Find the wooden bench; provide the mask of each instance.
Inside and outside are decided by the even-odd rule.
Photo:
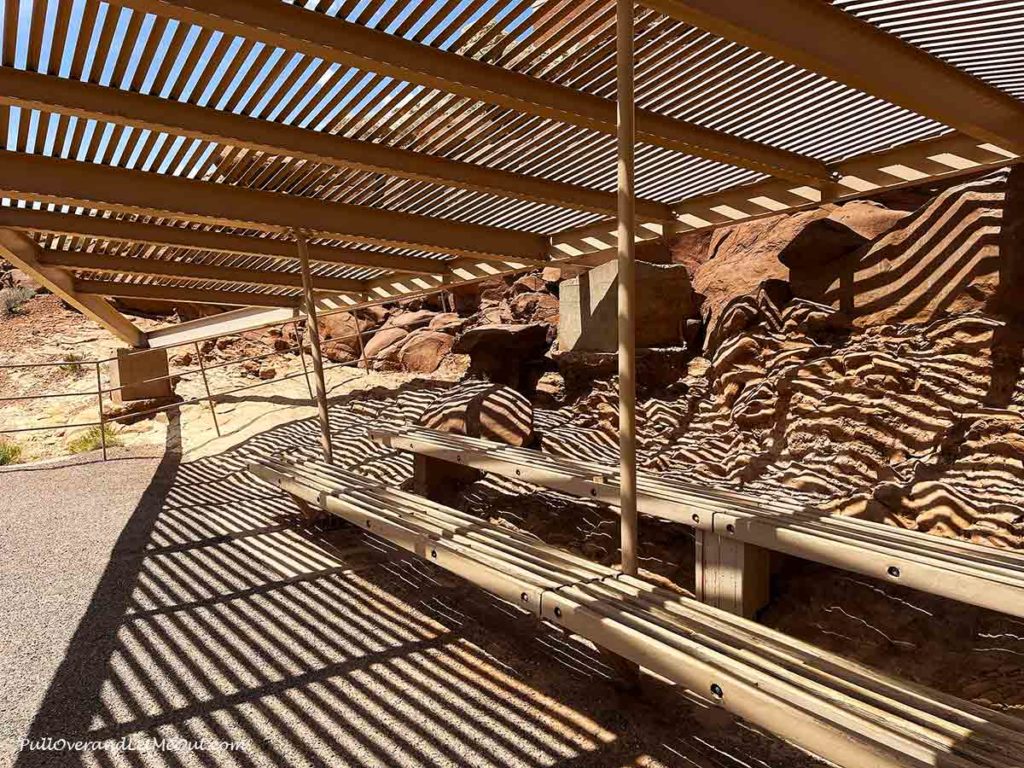
[[[946,768],[1021,768],[1024,764],[1024,722],[944,694],[897,680],[741,618],[546,545],[525,535],[321,462],[267,459],[251,465],[250,471],[300,501],[345,519],[463,578],[493,594],[695,692],[710,701],[838,765],[850,768],[942,766]]]
[[[833,516],[799,504],[762,499],[743,493],[717,489],[642,472],[638,480],[638,512],[693,526],[698,531],[698,595],[715,605],[749,617],[767,595],[767,559],[757,550],[769,550],[806,559],[1024,618],[1024,554],[953,540],[850,517]],[[385,446],[511,478],[572,495],[614,505],[618,503],[617,469],[521,448],[415,427],[394,430],[370,430],[371,438]]]

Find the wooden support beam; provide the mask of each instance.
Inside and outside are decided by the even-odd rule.
[[[335,297],[318,296],[318,314],[322,316],[429,294],[455,286],[479,282],[501,275],[512,275],[533,269],[533,265],[516,262],[495,263],[463,258],[452,261],[451,279],[436,275],[392,276],[369,281],[367,299],[358,302],[342,297],[346,301],[334,301]],[[156,346],[169,346],[276,325],[300,318],[295,309],[265,309],[253,307],[224,313],[213,317],[201,318],[150,332],[151,343]]]
[[[302,304],[306,317],[306,327],[309,333],[316,385],[316,400],[321,431],[322,447],[325,461],[329,464],[333,462],[333,450],[325,379],[313,279],[310,270],[305,236],[300,233],[295,233],[298,254],[300,262],[303,285],[303,299]]]
[[[206,230],[144,223],[97,216],[69,214],[23,208],[0,208],[0,226],[27,231],[94,238],[106,241],[138,243],[160,247],[191,248],[224,253],[261,256],[297,260],[293,243],[286,240],[241,236]],[[449,270],[446,261],[416,257],[377,253],[359,249],[309,244],[310,260],[317,262],[388,270],[399,273],[445,275]]]
[[[374,143],[357,140],[118,89],[9,68],[0,68],[0,104],[63,114],[204,140],[279,156],[417,180],[586,211],[611,214],[615,211],[615,194],[575,185],[492,169]],[[638,214],[650,220],[666,220],[672,217],[669,206],[652,201],[638,201]]]
[[[983,141],[987,141],[1020,154],[1024,152],[1024,103],[839,8],[820,0],[774,0],[770,2],[751,2],[747,0],[641,0],[644,5],[670,16],[827,77],[921,114]]]
[[[303,287],[301,274],[195,264],[185,261],[171,261],[123,257],[61,250],[40,250],[40,262],[47,265],[109,273],[185,278],[267,286],[292,287]],[[325,291],[362,294],[366,289],[366,283],[358,280],[322,277],[317,279],[318,288]]]
[[[116,4],[297,52],[488,103],[614,135],[616,130],[615,102],[363,26],[275,0],[250,0],[244,3],[225,4],[222,0],[116,0]],[[823,162],[647,111],[637,111],[637,140],[799,182],[829,177]]]
[[[548,239],[540,235],[384,210],[254,190],[89,163],[2,151],[0,155],[0,195],[11,197],[145,215],[176,218],[211,224],[276,232],[300,228],[331,237],[375,245],[404,248],[498,260],[512,258],[545,261]]]
[[[1018,163],[1020,156],[958,133],[918,142],[880,152],[864,154],[836,164],[837,179],[832,190],[831,201],[837,203],[877,195],[884,192],[969,175]],[[796,186],[774,179],[716,193],[693,197],[676,205],[680,232],[708,229],[818,206],[827,199],[825,187]],[[911,169],[910,178],[903,172]]]
[[[39,247],[22,233],[0,228],[0,256],[32,276],[41,284],[88,317],[133,347],[143,348],[148,346],[146,334],[120,314],[105,300],[96,296],[88,295],[77,289],[70,274],[60,269],[43,265],[38,259]]]
[[[297,298],[289,296],[221,290],[186,288],[146,284],[78,279],[74,281],[74,288],[77,293],[87,295],[126,298],[143,298],[148,300],[208,304],[229,306],[294,308],[300,304]]]
[[[634,77],[634,0],[616,0],[617,44],[616,50],[618,123],[617,146],[618,151],[617,174],[618,216],[617,244],[618,252],[617,298],[620,483],[621,571],[629,576],[638,573],[638,536],[636,446],[635,244],[633,235],[635,228],[634,183],[635,130]]]

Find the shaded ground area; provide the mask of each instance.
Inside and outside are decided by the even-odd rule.
[[[66,467],[26,468],[0,473],[3,536],[2,582],[12,609],[4,617],[0,728],[5,766],[93,765],[620,766],[813,766],[815,760],[651,679],[642,698],[618,692],[595,650],[347,526],[312,530],[299,527],[291,503],[245,472],[246,461],[271,452],[315,446],[316,422],[306,420],[275,427],[222,454],[182,465],[173,452],[155,460],[134,458]],[[331,414],[345,464],[397,483],[409,472],[408,459],[380,452],[365,437],[367,401],[337,405]],[[173,751],[16,751],[21,737],[132,741],[136,747],[152,748],[151,739],[207,740],[208,752],[180,748]],[[396,402],[388,417],[398,419],[431,392],[429,387]]]

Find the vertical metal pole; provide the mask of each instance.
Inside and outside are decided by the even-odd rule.
[[[103,460],[107,461],[107,449],[105,429],[105,418],[103,408],[103,393],[101,371],[100,363],[97,361],[95,365],[96,370],[97,390],[99,414],[99,426]]]
[[[314,399],[314,395],[311,382],[310,383],[308,368],[305,360],[303,345],[304,347],[303,332],[298,323],[296,323],[295,326],[296,337],[298,342],[300,358],[303,368],[304,376],[309,394],[311,400]]]
[[[221,432],[216,414],[215,407],[207,377],[200,347],[198,341],[194,345],[207,397],[207,400],[217,435],[221,437]]]
[[[322,443],[325,460],[329,463],[333,463],[333,453],[328,411],[319,332],[314,294],[309,265],[308,246],[305,237],[299,232],[293,233],[297,243],[300,263],[304,297],[303,301],[307,319],[306,327],[310,335],[312,353],[316,384],[316,397],[322,436]]]
[[[366,356],[364,343],[357,316],[353,313],[351,313],[354,320],[355,320],[356,334],[358,341],[360,355],[365,371],[365,375],[369,375],[370,372],[369,363]]]
[[[638,570],[636,489],[635,336],[635,269],[634,130],[633,31],[634,0],[617,0],[617,132],[618,154],[618,355],[619,391],[621,554],[621,569],[623,573],[635,575]]]

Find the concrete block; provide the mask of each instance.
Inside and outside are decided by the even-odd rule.
[[[117,359],[110,364],[110,377],[112,387],[123,387],[112,392],[112,396],[115,403],[170,397],[174,394],[170,379],[165,378],[169,373],[167,352],[163,349],[144,350],[118,349]]]
[[[576,277],[562,282],[559,289],[560,309],[558,335],[560,351],[614,352],[617,348],[617,309],[618,263],[612,260]],[[642,348],[680,346],[683,342],[683,331],[686,319],[697,317],[697,305],[685,265],[661,265],[636,261],[637,316],[636,321],[636,345]]]

